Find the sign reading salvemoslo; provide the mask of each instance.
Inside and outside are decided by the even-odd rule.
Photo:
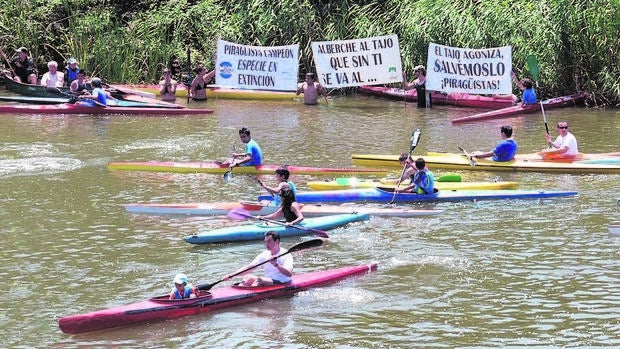
[[[451,93],[460,92],[475,94],[512,94],[511,76],[512,66],[512,55],[510,46],[482,49],[472,49],[451,47],[430,43],[428,49],[427,76],[426,89]]]
[[[361,39],[321,42],[312,42],[312,49],[319,80],[322,85],[329,88],[389,83],[402,81],[402,68],[398,38],[397,35],[391,35]]]
[[[240,45],[222,40],[218,40],[217,47],[216,72],[216,84],[222,86],[247,89],[277,90],[292,91],[297,89],[298,69],[299,45],[277,46],[272,47]]]

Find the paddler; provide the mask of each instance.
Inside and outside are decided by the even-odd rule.
[[[517,142],[512,138],[513,132],[512,126],[505,125],[500,127],[500,132],[501,140],[493,150],[487,152],[475,151],[470,154],[473,158],[485,158],[492,157],[493,161],[500,162],[504,162],[513,160],[518,148]]]
[[[174,286],[171,291],[169,298],[170,300],[177,299],[181,299],[196,298],[198,295],[198,289],[194,286],[188,283],[188,277],[184,274],[180,273],[175,276],[173,280]]]
[[[568,129],[568,125],[567,121],[561,121],[557,123],[557,129],[559,134],[555,140],[556,141],[551,142],[551,136],[546,133],[545,138],[551,147],[538,153],[545,159],[550,158],[556,159],[559,158],[574,158],[578,156],[578,146],[576,138]]]
[[[290,188],[287,187],[282,189],[279,193],[280,201],[281,203],[279,208],[274,212],[268,215],[264,216],[257,216],[258,219],[276,219],[280,217],[284,217],[285,221],[285,225],[292,225],[300,223],[304,218],[304,217],[301,211],[301,206],[296,200],[295,194],[293,192]]]
[[[257,179],[259,185],[273,195],[280,194],[283,189],[290,189],[296,196],[296,188],[295,184],[290,180],[289,182],[290,172],[287,168],[282,167],[275,170],[275,177],[278,184],[274,187],[267,186],[259,179]]]
[[[412,179],[409,185],[401,189],[397,189],[396,192],[403,193],[430,194],[434,194],[438,191],[434,187],[434,176],[432,172],[427,167],[424,159],[420,157],[413,164],[410,178]]]
[[[231,276],[242,272],[265,261],[270,262],[263,264],[263,272],[264,276],[258,276],[251,274],[246,274],[238,285],[247,287],[264,286],[278,284],[289,283],[293,274],[293,259],[292,254],[288,254],[278,257],[288,251],[280,246],[280,236],[277,232],[269,231],[264,235],[264,242],[266,250],[257,255],[251,263],[240,268],[235,272],[226,276],[225,280],[229,280]]]
[[[244,127],[239,130],[239,136],[241,140],[245,145],[245,151],[242,153],[233,153],[231,158],[227,159],[220,164],[226,166],[230,168],[237,166],[256,166],[262,164],[262,152],[258,143],[251,138],[251,131],[247,128]]]

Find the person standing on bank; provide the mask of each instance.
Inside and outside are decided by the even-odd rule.
[[[305,76],[305,82],[299,84],[296,95],[303,93],[304,95],[304,104],[309,105],[314,105],[318,104],[319,94],[323,96],[327,102],[327,92],[325,88],[319,83],[314,80],[314,73],[307,73]]]
[[[167,101],[176,101],[176,90],[178,85],[177,81],[172,79],[171,71],[166,67],[163,71],[163,79],[159,83],[159,88],[160,86],[159,92],[162,100]]]
[[[517,142],[512,138],[513,131],[511,126],[505,125],[500,128],[500,132],[502,140],[498,144],[492,151],[484,152],[479,151],[475,151],[470,154],[472,157],[479,158],[485,158],[492,157],[493,161],[500,162],[504,162],[508,161],[513,160],[518,148]]]
[[[403,70],[403,77],[402,86],[403,90],[415,89],[417,96],[417,104],[418,108],[432,108],[432,103],[430,94],[427,95],[425,86],[426,80],[426,71],[424,66],[420,65],[413,68],[417,78],[410,83],[408,83],[406,74]]]

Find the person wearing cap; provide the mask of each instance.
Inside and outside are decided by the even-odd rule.
[[[278,284],[289,283],[293,274],[293,258],[291,254],[280,256],[288,251],[280,246],[280,235],[276,232],[270,231],[264,234],[264,242],[266,250],[262,252],[254,258],[251,263],[240,268],[235,272],[226,276],[224,280],[229,280],[231,275],[235,275],[261,263],[268,261],[268,263],[263,264],[263,276],[258,276],[251,274],[246,274],[238,285],[248,287],[264,286]]]
[[[327,102],[327,92],[325,88],[319,83],[314,80],[314,73],[307,73],[305,76],[305,82],[299,84],[296,94],[304,93],[304,104],[309,105],[314,105],[318,104],[319,94],[323,96]]]
[[[11,60],[11,65],[16,75],[14,77],[14,81],[36,85],[37,83],[37,72],[33,60],[29,56],[29,51],[26,47],[21,47],[16,50],[17,55]]]
[[[500,162],[504,162],[508,161],[513,160],[518,148],[518,144],[512,137],[513,131],[512,127],[508,125],[500,126],[500,132],[501,140],[493,150],[487,152],[475,151],[470,154],[472,157],[479,158],[485,158],[492,157],[493,161]]]
[[[56,88],[63,87],[64,81],[64,74],[57,71],[58,65],[56,61],[49,61],[47,65],[49,70],[48,72],[44,73],[41,79],[41,85],[50,88]]]
[[[551,135],[545,133],[545,138],[551,147],[538,153],[545,159],[558,158],[574,158],[578,156],[578,146],[576,138],[568,129],[568,123],[565,121],[561,121],[557,123],[557,129],[559,134],[553,142],[551,140]]]
[[[159,83],[160,90],[159,91],[162,100],[167,101],[176,101],[176,90],[178,85],[177,81],[172,79],[171,75],[171,71],[166,67],[163,71],[163,79]]]
[[[407,76],[404,70],[402,76],[403,77],[402,86],[403,90],[415,89],[417,97],[417,104],[418,108],[432,108],[432,103],[430,94],[427,94],[425,86],[426,80],[426,70],[423,65],[419,65],[414,68],[415,75],[416,73],[416,78],[410,84],[407,80]]]
[[[188,283],[188,277],[184,274],[180,273],[175,276],[173,280],[174,286],[170,293],[169,299],[172,300],[177,299],[181,299],[198,298],[198,289],[194,286]]]
[[[67,86],[71,86],[72,82],[77,79],[78,79],[78,74],[80,71],[77,60],[74,58],[69,58],[67,61],[67,66],[65,67],[64,78],[64,85]]]

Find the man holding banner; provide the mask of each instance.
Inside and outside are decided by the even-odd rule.
[[[409,90],[415,88],[417,96],[417,104],[418,108],[432,108],[432,103],[430,94],[426,92],[426,70],[424,66],[420,65],[413,68],[416,75],[416,79],[412,83],[408,83],[407,80],[406,74],[403,70],[403,79],[402,86],[403,90]]]
[[[300,84],[296,92],[297,96],[298,95],[303,92],[304,96],[304,104],[309,105],[314,105],[318,104],[318,98],[320,93],[324,97],[327,103],[327,92],[325,88],[319,83],[314,80],[314,73],[307,73],[305,77],[305,82]]]

